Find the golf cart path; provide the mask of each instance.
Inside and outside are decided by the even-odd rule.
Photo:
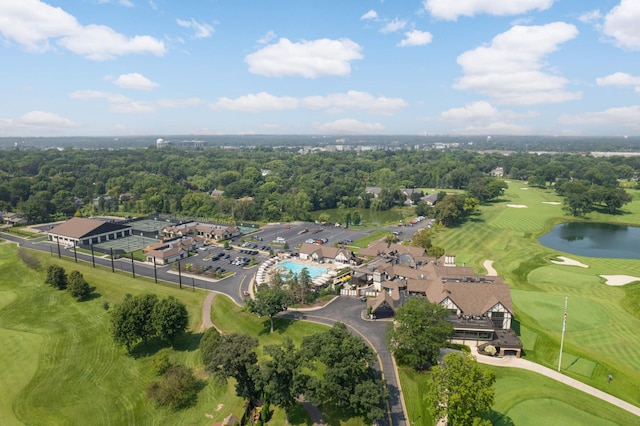
[[[640,417],[640,408],[586,384],[551,369],[529,361],[513,356],[508,356],[501,358],[490,357],[478,354],[476,347],[471,346],[471,352],[476,358],[479,363],[502,367],[518,368],[531,371],[540,374],[589,394],[595,397],[608,402]]]

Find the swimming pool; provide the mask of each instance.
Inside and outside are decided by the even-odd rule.
[[[283,271],[284,275],[290,271],[296,275],[299,275],[303,268],[306,268],[308,272],[310,277],[313,279],[327,272],[329,269],[315,266],[311,266],[291,261],[282,261],[277,267]]]

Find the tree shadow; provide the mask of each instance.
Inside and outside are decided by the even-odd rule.
[[[171,348],[177,351],[186,352],[192,352],[199,349],[199,344],[203,334],[201,333],[196,333],[186,332],[174,339],[173,346],[168,342],[158,337],[154,337],[145,342],[140,342],[134,346],[130,352],[130,355],[135,359],[143,358],[154,355],[161,350],[165,348]]]
[[[511,418],[508,415],[491,410],[489,417],[489,418],[491,422],[494,426],[515,426],[515,424]]]
[[[273,333],[284,334],[288,328],[296,319],[288,317],[285,318],[281,317],[273,317]],[[271,334],[271,323],[269,318],[266,318],[266,320],[262,322],[262,328],[257,335],[266,335]]]
[[[83,302],[94,300],[99,298],[102,297],[100,293],[96,292],[96,287],[91,287],[90,292],[85,298],[80,301]]]

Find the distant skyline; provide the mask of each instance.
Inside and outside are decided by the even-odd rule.
[[[351,134],[552,135],[640,135],[640,1],[636,0],[321,0],[1,0],[0,5],[0,54],[2,66],[0,117],[0,136],[79,136],[285,134],[347,135]]]

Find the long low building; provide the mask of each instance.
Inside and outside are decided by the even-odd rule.
[[[132,230],[131,226],[122,224],[93,219],[75,217],[55,227],[48,232],[48,237],[49,241],[56,242],[67,245],[89,245],[125,237],[132,235]]]

